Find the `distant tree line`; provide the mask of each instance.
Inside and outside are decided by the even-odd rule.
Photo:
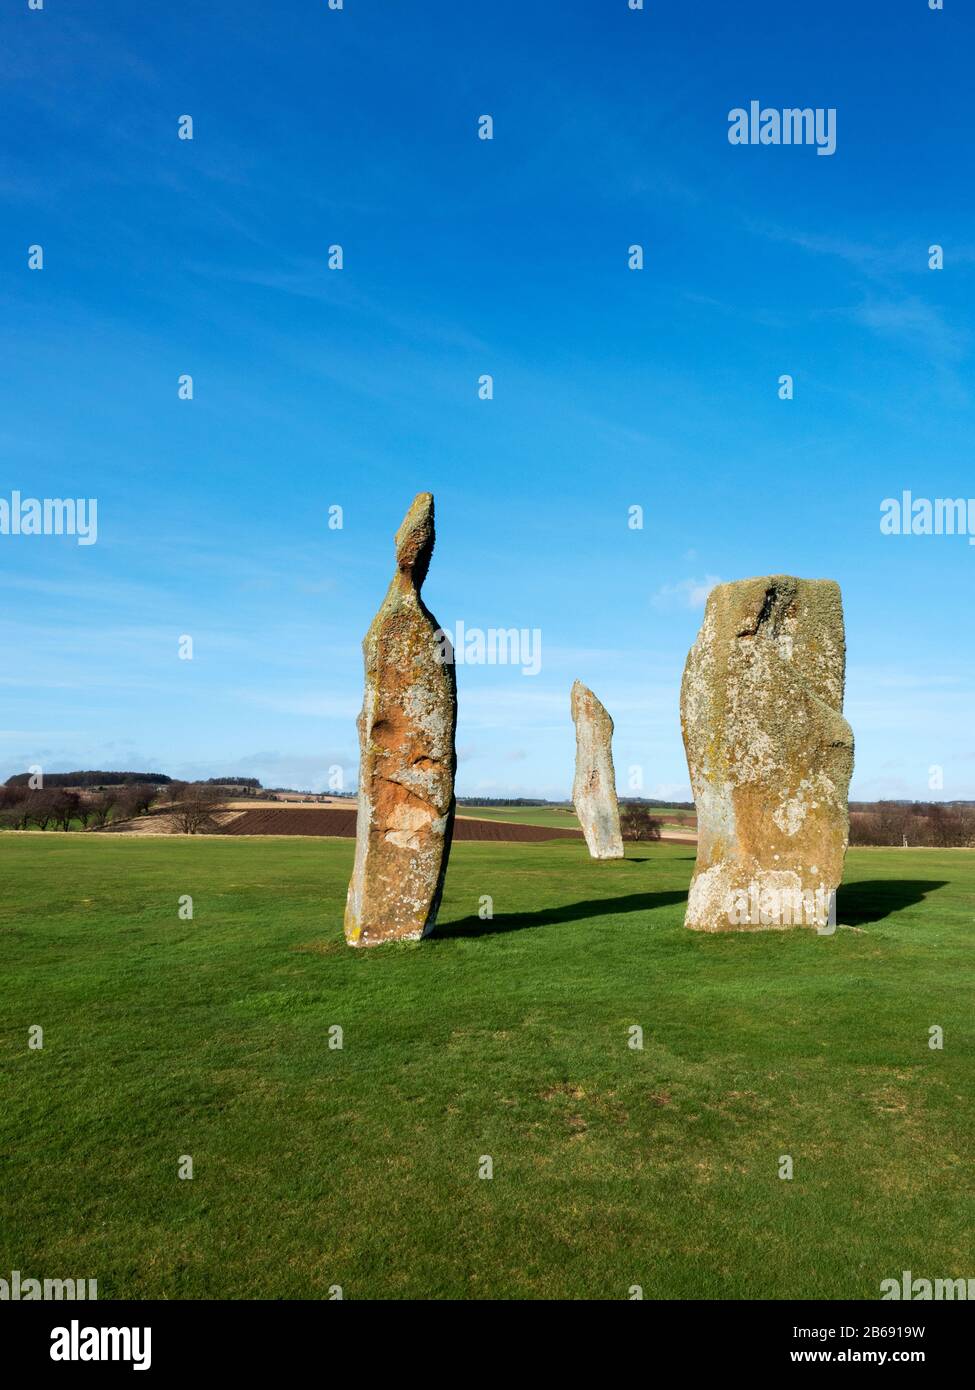
[[[853,811],[871,811],[881,804],[902,807],[918,807],[930,804],[910,799],[899,799],[891,798],[882,802],[873,802],[849,800],[849,809]],[[936,804],[952,807],[958,807],[975,809],[975,801],[969,799],[944,800]]]
[[[168,784],[172,779],[162,773],[132,772],[111,772],[90,770],[61,773],[44,773],[43,784],[46,789],[59,788],[80,788],[103,787],[147,784],[157,786]],[[6,786],[28,786],[32,777],[31,773],[26,772],[15,774],[7,779]]]
[[[224,787],[245,787],[255,789],[261,789],[261,783],[257,778],[229,777],[216,777],[205,779],[204,785],[212,785]]]
[[[519,798],[461,797],[456,797],[457,804],[471,806],[528,807],[560,806],[564,803],[551,802],[541,799]]]
[[[627,804],[652,807],[655,809],[695,811],[695,805],[693,801],[688,802],[678,801],[664,801],[650,798],[636,797],[620,797],[620,805]]]
[[[875,803],[852,802],[850,813],[850,844],[863,846],[904,845],[922,847],[975,847],[975,804],[969,803],[880,801]]]

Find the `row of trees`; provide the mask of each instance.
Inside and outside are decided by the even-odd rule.
[[[886,845],[932,847],[966,847],[975,845],[975,806],[940,802],[928,803],[906,803],[883,801],[872,804],[861,804],[850,812],[850,844],[880,846]]]
[[[179,833],[198,833],[215,828],[213,814],[223,800],[221,788],[207,783],[169,782],[163,787],[147,784],[124,785],[89,791],[47,786],[33,790],[20,784],[0,786],[0,828],[23,830],[31,829],[68,831],[75,824],[86,830],[104,827],[110,820],[121,821],[145,814],[154,809],[167,814],[172,829]]]
[[[186,835],[195,835],[214,828],[213,814],[223,800],[220,789],[206,783],[176,783],[172,781],[162,788],[145,783],[104,788],[99,791],[77,791],[69,787],[25,787],[20,783],[0,788],[0,829],[13,830],[71,830],[71,826],[81,826],[83,830],[99,830],[111,820],[129,820],[155,809],[167,813],[172,829]]]
[[[46,773],[44,777],[45,786],[49,789],[75,789],[148,784],[164,785],[170,782],[170,778],[164,774],[147,772],[113,772],[88,770],[62,773]],[[11,775],[7,780],[6,786],[21,786],[28,787],[33,777],[29,771]]]
[[[223,788],[257,790],[263,789],[259,779],[251,777],[233,777],[224,776],[205,779],[205,785],[211,785]]]
[[[83,790],[47,785],[33,790],[19,782],[0,785],[0,829],[37,830],[101,829],[111,821],[129,820],[152,810],[166,814],[172,831],[191,834],[216,829],[213,813],[224,800],[224,792],[219,785],[168,781],[164,786],[148,784],[123,784],[95,790]]]
[[[9,784],[0,787],[0,827],[24,830],[32,828],[68,830],[74,822],[86,829],[103,826],[112,818],[129,818],[147,811],[158,794],[159,787],[148,784],[125,784],[96,791],[80,791],[69,788],[50,786],[32,789],[19,783]]]

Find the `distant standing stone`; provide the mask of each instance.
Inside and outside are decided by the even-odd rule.
[[[455,733],[457,712],[455,666],[444,659],[438,624],[419,597],[434,547],[434,502],[431,493],[418,493],[395,537],[397,572],[364,640],[365,692],[358,723],[360,758],[356,853],[345,913],[345,935],[350,946],[369,946],[388,941],[418,939],[432,932],[441,898],[454,824]]]
[[[612,859],[624,856],[612,753],[613,721],[604,707],[590,689],[577,680],[571,689],[571,711],[576,733],[576,756],[573,801],[591,857],[597,859]]]
[[[697,858],[684,925],[695,930],[714,931],[826,925],[829,898],[841,881],[848,838],[848,789],[853,767],[853,734],[842,713],[845,675],[845,636],[840,588],[835,582],[778,575],[719,585],[709,596],[700,633],[687,658],[681,690],[682,729],[698,821]]]

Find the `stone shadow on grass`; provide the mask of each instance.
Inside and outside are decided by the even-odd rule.
[[[427,941],[433,942],[456,937],[471,938],[492,934],[583,920],[603,915],[650,911],[654,909],[686,902],[687,891],[659,891],[581,901],[531,912],[496,914],[492,920],[484,920],[474,915],[436,927]]]
[[[929,894],[947,886],[947,880],[931,880],[881,879],[857,881],[840,886],[837,895],[836,918],[838,923],[854,926],[880,921],[896,912],[924,901]]]

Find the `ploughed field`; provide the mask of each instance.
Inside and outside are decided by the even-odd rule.
[[[240,836],[260,835],[321,836],[355,838],[357,815],[356,809],[306,808],[247,809],[224,823],[219,833]],[[507,841],[535,843],[560,838],[579,839],[582,831],[567,825],[560,828],[523,823],[503,823],[498,821],[469,818],[459,815],[455,819],[453,840]]]
[[[482,808],[458,807],[454,830],[454,840],[504,841],[534,843],[560,838],[578,839],[582,834],[575,813],[547,807]],[[340,807],[307,807],[269,806],[234,810],[232,814],[220,813],[217,818],[221,826],[216,833],[231,835],[305,835],[350,838],[356,835],[356,810],[353,804]],[[664,837],[683,843],[696,843],[692,838],[680,838],[680,828],[696,833],[696,820],[671,823],[665,820]],[[131,821],[119,829],[138,831],[145,821]]]
[[[637,1283],[648,1297],[878,1298],[883,1278],[971,1275],[972,971],[975,853],[874,848],[850,852],[835,936],[806,931],[702,935],[681,927],[694,850],[678,844],[628,845],[625,861],[593,863],[579,838],[532,844],[458,842],[452,854],[438,935],[427,942],[350,951],[341,934],[353,842],[339,839],[147,837],[0,834],[4,890],[0,900],[0,1154],[0,1268],[30,1277],[98,1278],[99,1297],[325,1297],[338,1284],[347,1298],[625,1298]],[[43,1049],[28,1049],[28,1029],[43,1027]],[[177,1177],[182,1155],[193,1157],[192,1180]],[[928,1047],[931,1026],[944,1028],[943,1049]],[[782,1155],[793,1159],[792,1181],[779,1178]]]
[[[458,808],[458,814],[479,818],[553,826],[578,826],[578,821],[572,806],[479,806],[465,805]],[[656,807],[649,805],[645,808],[668,829],[677,829],[696,833],[697,821],[695,812]]]

